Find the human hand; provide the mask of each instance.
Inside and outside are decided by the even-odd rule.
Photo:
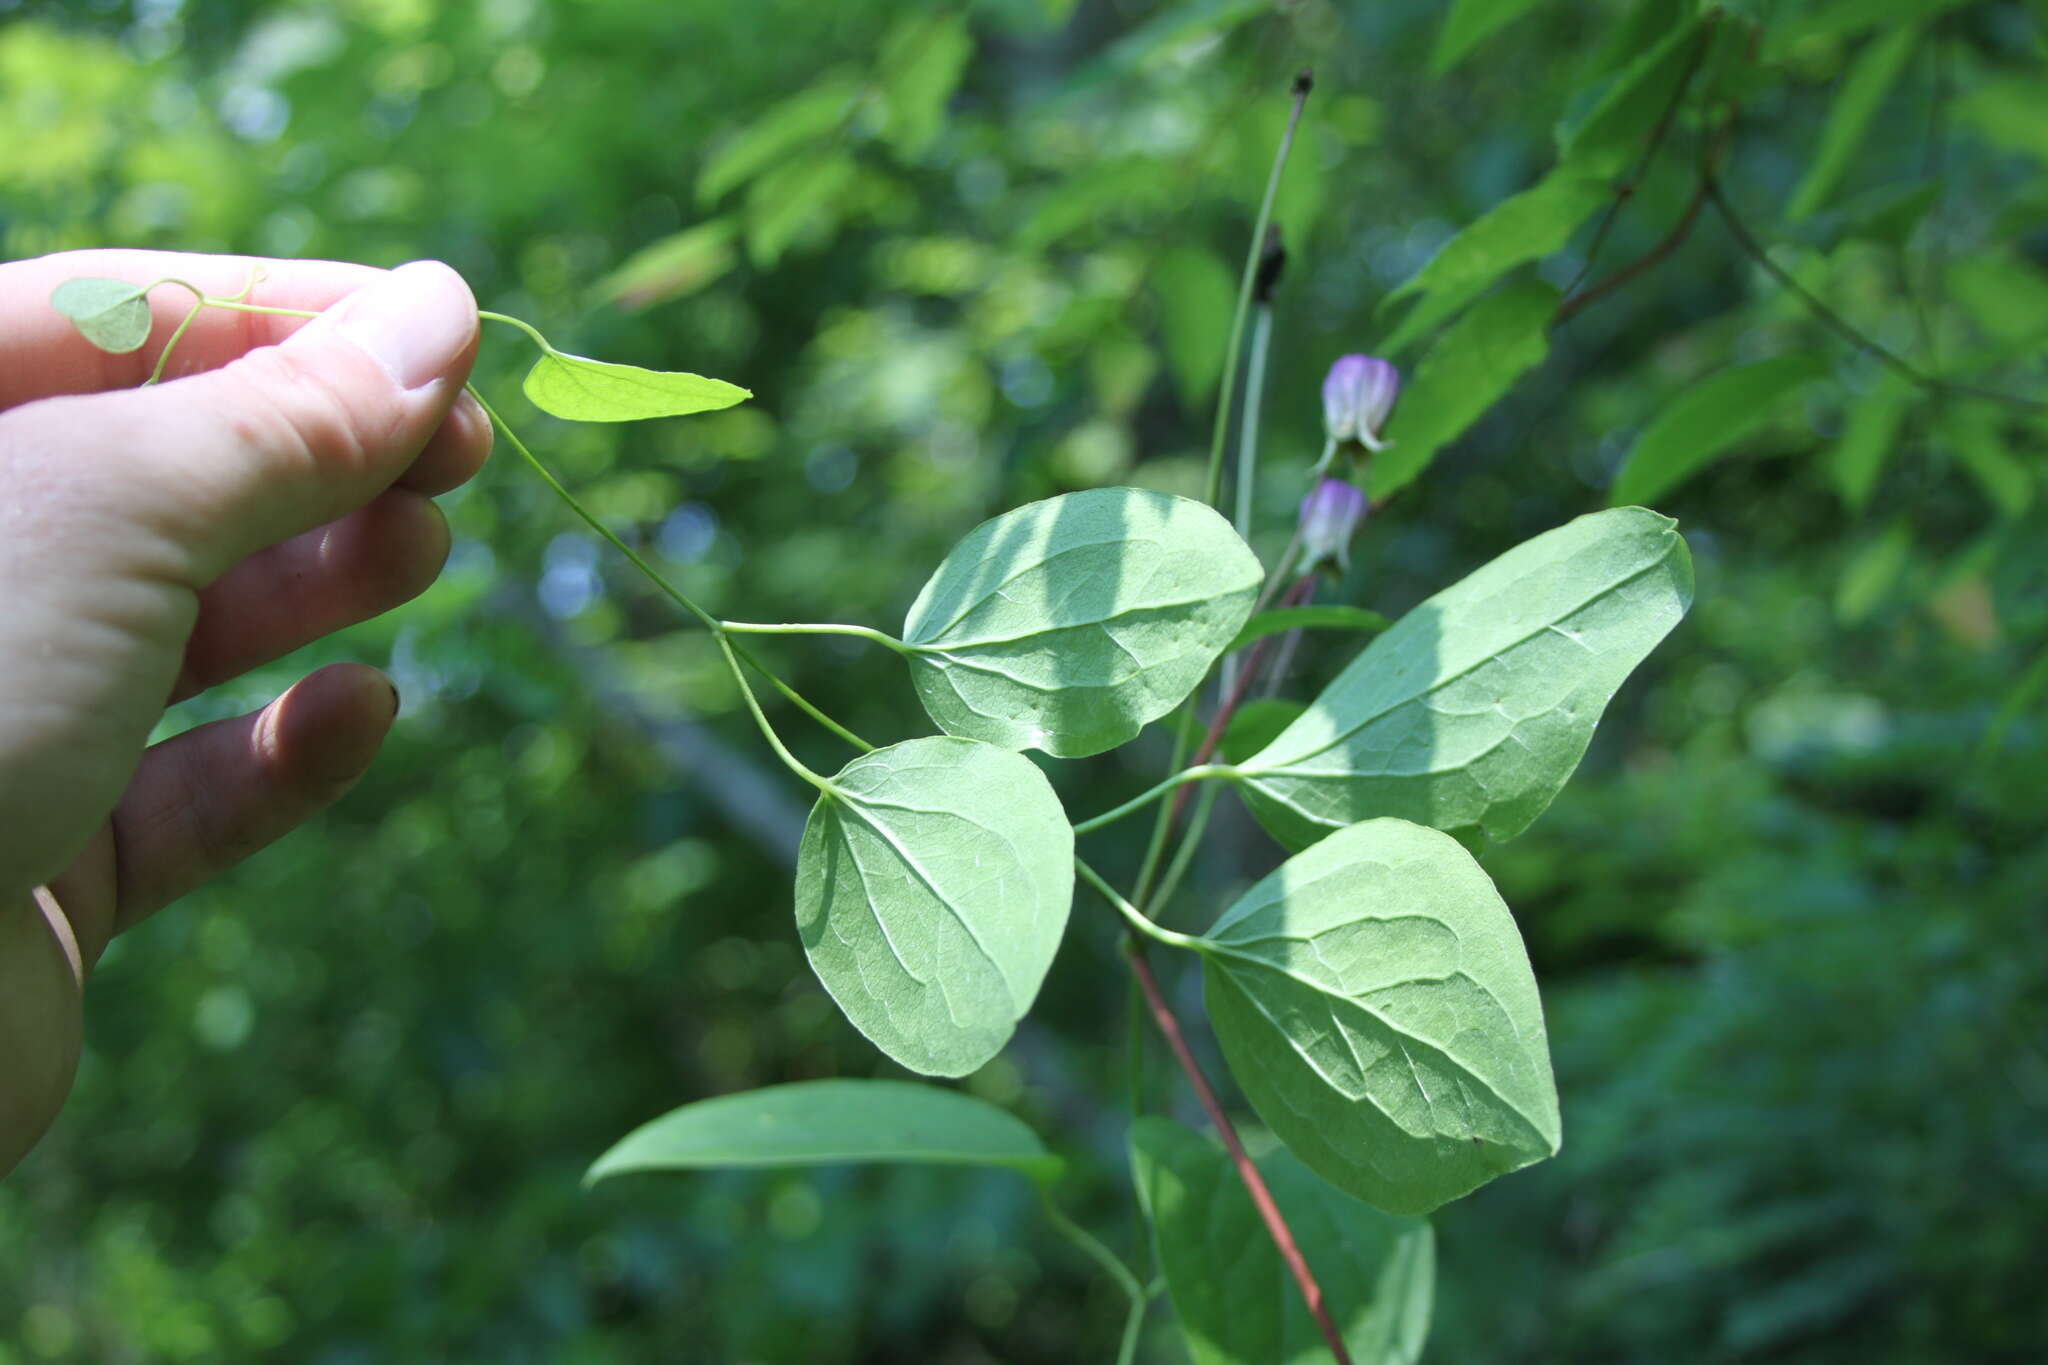
[[[0,265],[0,1174],[33,1147],[68,1093],[80,1046],[82,983],[112,936],[292,829],[340,796],[368,766],[396,713],[396,691],[376,669],[343,663],[311,674],[260,711],[145,746],[165,706],[411,598],[434,579],[447,553],[448,529],[430,498],[467,480],[490,450],[490,425],[462,388],[474,356],[478,313],[466,284],[443,265],[419,262],[392,273],[348,264],[93,250]],[[126,356],[96,350],[48,302],[53,288],[71,277],[181,278],[218,297],[237,293],[260,264],[253,304],[325,312],[315,320],[204,309],[178,346],[165,384],[137,389],[184,308],[173,290],[159,290],[151,343]]]

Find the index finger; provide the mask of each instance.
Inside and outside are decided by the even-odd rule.
[[[237,294],[248,284],[253,269],[264,274],[246,301],[268,307],[321,311],[385,272],[377,268],[340,262],[118,249],[69,251],[0,265],[0,411],[35,399],[135,387],[148,378],[167,339],[195,301],[187,289],[164,285],[148,295],[154,321],[149,339],[138,350],[122,355],[107,354],[89,342],[49,302],[53,289],[71,278],[88,277],[117,279],[143,286],[165,278],[183,279],[214,298]],[[217,368],[251,350],[280,342],[304,324],[305,319],[211,308],[202,310],[180,341],[164,377],[168,378]]]

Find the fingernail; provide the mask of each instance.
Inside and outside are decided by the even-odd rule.
[[[452,269],[438,262],[422,261],[403,265],[345,299],[336,309],[336,331],[366,352],[402,389],[416,390],[443,376],[474,335],[477,323],[475,305],[466,285]]]
[[[401,706],[401,698],[395,683],[388,676],[383,679],[390,694],[391,715],[395,719],[399,713]]]

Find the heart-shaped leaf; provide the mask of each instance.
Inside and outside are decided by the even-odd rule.
[[[1310,1168],[1342,1190],[1393,1214],[1422,1214],[1500,1175],[1555,1154],[1561,1127],[1540,1001],[1517,927],[1484,871],[1456,839],[1405,821],[1381,818],[1356,824],[1299,853],[1245,894],[1201,941],[1207,1007],[1230,1070],[1263,1120]]]
[[[1182,702],[1245,622],[1263,577],[1258,560],[1227,522],[1204,503],[1133,488],[1105,488],[1030,503],[980,525],[949,553],[910,609],[903,635],[915,685],[929,715],[943,730],[1011,749],[1037,748],[1062,757],[1088,756],[1118,746]]]
[[[124,281],[84,277],[65,281],[52,292],[51,305],[71,321],[78,332],[99,349],[118,355],[135,351],[145,343],[151,330],[153,318],[143,289]]]
[[[1681,618],[1693,596],[1690,557],[1671,520],[1640,507],[1593,513],[1524,543],[1414,609],[1360,652],[1300,717],[1264,749],[1239,765],[1242,793],[1261,823],[1282,843],[1295,848],[1370,816],[1395,815],[1444,830],[1504,840],[1521,832],[1545,809],[1579,762],[1608,701],[1631,671]]]
[[[637,1128],[613,1146],[588,1171],[586,1183],[626,1172],[780,1167],[843,1163],[915,1163],[1007,1167],[1042,1180],[1055,1178],[1062,1164],[1018,1118],[986,1102],[951,1089],[903,1081],[840,1079],[785,1084],[691,1103]]]
[[[1330,1359],[1320,1333],[1307,1312],[1228,1157],[1218,1145],[1165,1118],[1141,1117],[1131,1126],[1130,1143],[1134,1182],[1154,1229],[1159,1259],[1194,1365],[1312,1365]],[[1276,1150],[1256,1162],[1271,1194],[1317,1280],[1355,1365],[1413,1365],[1426,1342],[1433,1305],[1435,1262],[1433,1231],[1424,1219],[1391,1216],[1331,1189],[1285,1150]]]
[[[813,809],[800,845],[795,895],[799,932],[816,974],[851,1022],[896,1062],[926,1075],[958,1076],[973,1071],[999,1052],[1034,999],[1065,930],[1073,889],[1073,831],[1047,779],[1031,761],[1016,753],[966,739],[930,736],[882,748],[854,760],[833,778]]]
[[[555,416],[575,421],[596,422],[630,421],[686,415],[730,407],[753,396],[750,391],[724,381],[683,372],[666,372],[601,361],[550,350],[537,361],[524,381],[523,390],[533,405]]]

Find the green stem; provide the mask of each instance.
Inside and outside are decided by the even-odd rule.
[[[1061,1211],[1048,1192],[1041,1189],[1042,1207],[1049,1221],[1079,1249],[1103,1268],[1124,1292],[1130,1304],[1117,1359],[1117,1365],[1130,1365],[1134,1360],[1143,1321],[1152,1295],[1124,1262],[1099,1240]]]
[[[157,384],[161,379],[173,350],[199,314],[207,305],[207,301],[202,295],[192,306],[167,340],[149,377],[144,383],[144,387]]]
[[[1074,825],[1076,835],[1085,834],[1106,826],[1140,809],[1187,782],[1213,778],[1234,778],[1239,775],[1234,767],[1219,764],[1195,766],[1181,769],[1143,793],[1106,812]]]
[[[1167,946],[1198,952],[1206,951],[1209,946],[1205,940],[1166,929],[1156,924],[1118,893],[1084,861],[1077,858],[1074,863],[1079,874],[1107,900],[1137,932]]]
[[[1259,262],[1281,178],[1310,87],[1306,71],[1295,81],[1293,106],[1274,161],[1250,241],[1227,347],[1218,405],[1212,435],[1204,500],[1215,506],[1221,493],[1225,441],[1245,323],[1248,314]]]
[[[798,693],[751,653],[735,643],[732,647],[741,660],[754,669],[787,700],[795,705],[817,723],[862,753],[874,752],[876,746],[833,719]]]
[[[730,641],[722,632],[714,632],[714,637],[747,706],[765,740],[783,764],[798,777],[823,793],[830,794],[834,789],[829,781],[803,764],[786,748],[763,712]]]
[[[719,624],[725,631],[741,634],[796,635],[836,634],[856,637],[880,644],[899,654],[912,653],[911,649],[901,641],[883,632],[858,625],[830,623],[758,623],[723,621]]]
[[[1240,431],[1235,490],[1234,526],[1241,539],[1250,540],[1258,450],[1258,435],[1273,316],[1271,305],[1262,303],[1257,310],[1248,366],[1246,397]],[[1228,655],[1222,661],[1220,687],[1221,694],[1227,695],[1234,685],[1237,666],[1236,655]]]
[[[1164,911],[1192,861],[1192,857],[1200,841],[1217,794],[1218,789],[1212,786],[1203,790],[1197,798],[1196,807],[1172,862],[1149,903]]]
[[[557,354],[556,349],[549,342],[544,335],[531,325],[519,318],[487,310],[479,309],[478,318],[514,327],[523,332],[546,354]]]
[[[1134,891],[1134,898],[1142,904],[1159,867],[1171,829],[1170,807],[1162,806],[1156,815],[1153,832],[1142,860]],[[1197,720],[1194,709],[1194,699],[1191,694],[1176,716],[1175,742],[1168,768],[1170,773],[1180,770],[1188,757]]]

